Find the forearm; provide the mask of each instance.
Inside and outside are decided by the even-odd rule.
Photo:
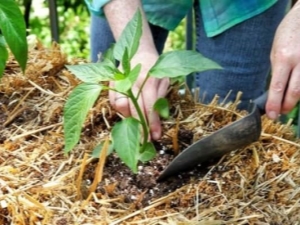
[[[138,52],[145,52],[150,53],[157,54],[152,36],[145,14],[142,9],[141,0],[113,0],[104,6],[104,12],[107,19],[113,34],[116,40],[118,40],[123,30],[127,24],[131,19],[137,10],[140,9],[142,13],[143,23],[143,33],[141,38]]]

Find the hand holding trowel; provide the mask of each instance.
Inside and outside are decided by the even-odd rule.
[[[250,111],[249,115],[230,124],[210,135],[201,139],[193,144],[187,148],[174,159],[161,174],[158,178],[158,181],[161,181],[165,179],[170,176],[175,175],[183,171],[193,168],[195,166],[213,158],[219,157],[233,150],[244,147],[258,140],[260,136],[261,132],[261,116],[265,114],[265,107],[267,99],[267,92],[261,96],[250,103]]]

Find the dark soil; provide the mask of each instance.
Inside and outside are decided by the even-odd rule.
[[[176,135],[180,153],[196,140],[202,139],[202,134],[198,135],[195,130],[188,126],[183,126],[179,125],[178,132],[173,133],[175,130],[167,126],[163,128],[164,134],[160,140],[154,143],[157,151],[157,155],[152,161],[142,164],[141,162],[138,167],[138,173],[134,174],[119,158],[115,153],[107,157],[103,173],[102,182],[98,184],[96,192],[101,194],[106,195],[110,198],[123,197],[126,203],[132,203],[138,208],[142,208],[150,204],[154,200],[164,196],[187,184],[191,184],[196,183],[208,173],[212,165],[216,164],[219,159],[213,159],[191,170],[186,171],[160,182],[157,181],[158,177],[176,156],[173,149],[173,139]],[[204,124],[211,124],[203,127],[210,133],[228,124],[237,119],[235,115],[231,113],[227,115],[223,114],[219,109],[212,113],[207,113],[207,115],[200,117]],[[98,160],[95,160],[87,166],[83,179],[84,183],[82,189],[88,189],[94,178]],[[184,101],[179,101],[178,95],[170,94],[170,102],[175,102],[171,104],[176,106],[180,102],[180,109],[190,109],[192,103],[189,99]],[[102,117],[95,115],[94,120],[94,126],[99,126],[103,125]],[[85,136],[93,136],[97,129],[86,129],[83,132]],[[185,115],[181,116],[186,119],[194,110],[187,110]],[[175,119],[177,116],[175,110],[176,107],[172,107],[170,110]],[[116,122],[121,119],[114,116],[109,120]],[[84,194],[89,192],[83,190],[83,197],[88,197]],[[87,130],[93,133],[88,135]]]
[[[134,174],[125,164],[121,162],[117,155],[113,154],[107,157],[102,182],[98,184],[96,193],[100,193],[104,195],[108,195],[110,198],[123,196],[126,203],[136,203],[137,208],[141,208],[146,206],[153,200],[166,195],[187,184],[190,184],[196,182],[207,173],[210,167],[216,160],[216,159],[206,164],[181,173],[175,176],[170,177],[163,181],[157,183],[157,179],[161,173],[169,164],[175,156],[173,151],[170,149],[166,149],[167,143],[155,142],[155,144],[157,151],[157,156],[152,160],[144,164],[140,163],[138,167],[138,173]],[[84,177],[84,181],[87,187],[92,183],[95,174],[95,170],[98,162],[96,160],[88,165]],[[185,144],[191,142],[192,135],[190,131],[183,131],[179,132],[179,140],[184,140]],[[182,150],[185,148],[181,145]]]

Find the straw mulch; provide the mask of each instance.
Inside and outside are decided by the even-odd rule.
[[[275,124],[267,119],[263,118],[263,132],[260,140],[245,148],[234,152],[224,157],[203,176],[162,197],[153,198],[149,204],[142,207],[136,207],[136,202],[125,202],[123,196],[110,197],[110,195],[94,192],[95,188],[85,182],[84,175],[87,171],[86,167],[92,160],[89,154],[98,142],[108,137],[111,124],[116,117],[104,93],[90,113],[86,122],[81,140],[75,150],[68,155],[63,154],[62,110],[67,96],[78,81],[63,66],[68,62],[56,44],[50,49],[46,49],[38,44],[30,53],[30,57],[25,77],[12,57],[10,60],[0,86],[0,224],[28,225],[33,224],[51,224],[55,225],[76,224],[196,224],[297,224],[300,219],[300,156],[298,140],[294,140],[293,133],[288,125]],[[193,130],[195,139],[210,133],[246,114],[235,111],[235,104],[221,107],[213,103],[207,107],[198,103],[192,105],[187,96],[182,99],[173,97],[176,119],[164,122],[165,133],[170,134],[176,123],[170,126],[170,121],[178,121],[183,128]],[[99,181],[100,174],[96,173],[95,181]],[[176,145],[174,136],[171,142]]]

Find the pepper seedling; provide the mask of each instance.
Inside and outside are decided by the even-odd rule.
[[[80,139],[81,130],[89,110],[93,107],[102,90],[106,89],[120,93],[130,99],[134,106],[138,114],[138,118],[129,117],[123,119],[114,125],[111,132],[112,144],[111,149],[114,149],[122,161],[136,174],[138,162],[145,162],[150,160],[156,155],[156,151],[152,142],[148,140],[149,130],[149,125],[138,103],[138,99],[144,86],[143,84],[136,95],[132,92],[132,88],[140,73],[142,64],[138,64],[131,69],[131,60],[137,51],[142,33],[142,18],[141,13],[138,9],[133,17],[126,26],[119,39],[102,57],[102,61],[95,63],[90,63],[79,65],[68,65],[67,68],[78,78],[82,81],[71,93],[64,107],[64,119],[63,123],[64,129],[65,147],[64,151],[67,153],[73,149]],[[161,78],[176,78],[190,74],[197,71],[203,71],[222,68],[218,64],[206,58],[196,51],[184,50],[178,50],[161,54],[153,66],[149,71],[143,82],[144,85],[150,77]],[[168,101],[163,98],[159,98],[152,108],[164,118],[168,117]],[[114,81],[114,87],[105,86],[103,83],[109,81]],[[116,66],[116,61],[119,61],[122,69]]]

